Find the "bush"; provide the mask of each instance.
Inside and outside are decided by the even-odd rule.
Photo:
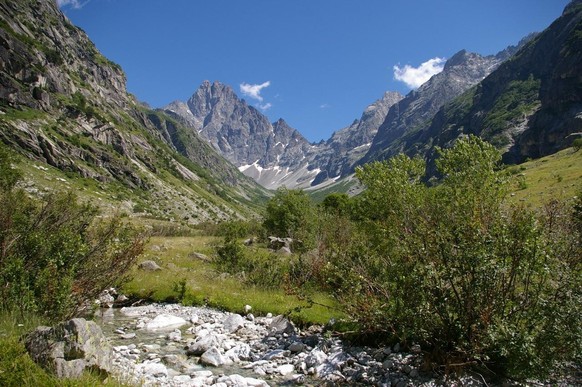
[[[254,285],[264,288],[277,288],[284,284],[289,277],[292,264],[294,257],[281,256],[264,249],[252,248],[248,248],[239,243],[236,239],[226,239],[223,245],[217,247],[217,257],[215,264],[219,270],[241,277],[247,284]]]
[[[544,375],[557,362],[571,358],[582,352],[582,265],[579,235],[573,232],[572,217],[566,216],[568,208],[554,203],[542,215],[520,207],[511,207],[504,201],[507,191],[505,178],[496,170],[500,156],[492,146],[475,137],[457,141],[453,148],[439,151],[437,166],[443,177],[437,186],[430,188],[422,183],[425,166],[421,160],[400,156],[386,162],[369,165],[357,171],[357,177],[368,187],[359,200],[358,220],[353,229],[337,246],[326,251],[330,284],[349,315],[354,316],[363,331],[381,333],[407,344],[420,343],[436,364],[476,364],[503,374],[521,378]]]
[[[95,298],[104,288],[115,285],[120,281],[142,251],[145,240],[142,234],[122,223],[120,217],[97,219],[98,211],[92,206],[79,203],[74,195],[69,193],[48,195],[41,202],[28,198],[25,192],[15,188],[15,181],[8,175],[8,181],[2,173],[0,196],[0,281],[3,285],[0,289],[0,307],[5,310],[18,310],[22,313],[26,312],[39,313],[51,319],[58,319],[71,316],[88,300]],[[5,152],[0,154],[0,171],[5,171],[10,164]]]
[[[289,190],[285,188],[279,188],[273,198],[271,198],[267,204],[265,220],[262,224],[269,235],[286,238],[291,238],[296,242],[301,242],[294,245],[295,250],[306,251],[314,247],[316,243],[317,216],[315,206],[307,194],[300,190]]]
[[[578,138],[573,141],[572,146],[575,152],[579,151],[581,148],[582,150],[582,138]]]

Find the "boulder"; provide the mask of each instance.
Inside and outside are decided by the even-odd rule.
[[[150,260],[147,260],[142,262],[138,265],[139,270],[140,269],[146,271],[158,271],[163,269],[154,261]]]
[[[136,371],[142,374],[146,375],[150,375],[154,377],[159,377],[168,376],[168,371],[167,367],[163,364],[155,362],[144,362],[136,366]]]
[[[295,333],[295,328],[293,324],[286,318],[282,315],[278,315],[272,319],[272,321],[269,327],[269,331],[271,336],[279,334],[291,334]]]
[[[197,341],[189,345],[186,349],[187,355],[199,356],[210,349],[212,347],[219,347],[223,341],[218,338],[218,336],[213,334],[209,334],[201,338]]]
[[[85,369],[90,369],[107,375],[112,367],[112,350],[100,327],[94,321],[88,321],[82,318],[76,318],[51,327],[41,326],[26,336],[25,341],[25,346],[32,359],[37,363],[60,378],[79,378]]]
[[[207,262],[211,261],[209,257],[204,254],[196,252],[194,252],[189,255],[192,258],[200,260]]]
[[[233,333],[244,326],[245,321],[243,317],[237,314],[232,314],[227,317],[223,323],[224,328],[226,332],[231,333]]]
[[[221,354],[217,347],[212,347],[203,353],[200,359],[200,363],[207,365],[218,367],[227,364],[231,362]]]
[[[161,314],[156,317],[145,324],[145,330],[151,331],[160,330],[173,330],[187,324],[186,320],[180,317],[168,314]]]
[[[273,250],[277,251],[284,247],[285,247],[291,250],[292,245],[294,241],[290,238],[282,238],[271,236],[268,237],[269,243],[269,248],[273,249]]]

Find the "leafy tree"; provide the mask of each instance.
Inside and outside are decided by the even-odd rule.
[[[280,237],[288,237],[293,239],[298,242],[294,247],[303,250],[311,248],[315,246],[316,222],[316,209],[312,201],[307,194],[300,190],[289,190],[285,188],[279,188],[273,197],[267,203],[265,219],[263,225],[268,233]]]
[[[345,193],[331,193],[325,197],[321,204],[321,205],[325,212],[337,215],[348,215],[350,211],[350,200],[349,196]]]
[[[329,281],[334,287],[335,295],[365,331],[382,332],[405,343],[418,342],[430,353],[432,360],[440,364],[477,364],[516,377],[530,377],[544,374],[558,361],[572,358],[582,352],[582,259],[579,237],[574,231],[576,212],[570,217],[565,206],[554,204],[547,206],[543,214],[505,203],[506,181],[498,171],[499,153],[490,145],[473,136],[457,141],[451,149],[439,150],[440,157],[436,163],[442,177],[436,186],[430,188],[423,184],[424,162],[401,155],[386,162],[371,164],[357,171],[357,177],[368,187],[358,202],[357,223],[348,237],[349,245],[327,251]]]
[[[2,188],[0,192],[0,287],[0,307],[4,309],[40,313],[55,319],[71,316],[88,300],[95,298],[104,288],[117,284],[122,279],[143,249],[145,241],[144,235],[124,224],[120,217],[97,219],[98,210],[87,204],[80,204],[72,193],[48,195],[40,201],[29,198],[25,192],[15,188],[17,177],[6,160],[7,152],[0,147],[0,180]]]

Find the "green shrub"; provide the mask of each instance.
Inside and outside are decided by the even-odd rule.
[[[573,141],[572,146],[573,148],[576,152],[582,149],[582,138],[577,138]]]
[[[367,188],[358,201],[358,218],[351,231],[334,245],[329,243],[325,252],[329,283],[348,314],[354,316],[362,330],[386,335],[407,344],[420,343],[429,354],[429,359],[438,364],[476,364],[499,373],[519,378],[544,375],[557,362],[572,358],[582,352],[582,264],[579,235],[575,233],[566,206],[550,205],[542,215],[520,207],[511,207],[503,200],[507,195],[506,178],[497,169],[499,154],[492,146],[475,137],[458,141],[453,148],[439,151],[437,166],[443,177],[437,186],[429,188],[422,182],[425,166],[422,160],[399,156],[384,163],[375,163],[358,170],[357,175]]]
[[[309,196],[300,190],[289,190],[285,188],[279,188],[272,199],[267,204],[265,219],[263,225],[267,233],[274,236],[294,239],[297,243],[293,246],[295,251],[306,251],[314,247],[316,243],[317,223],[317,211],[315,206]]]
[[[32,200],[22,191],[16,188],[14,175],[2,173],[0,180],[0,269],[0,309],[43,314],[51,320],[71,316],[88,300],[95,298],[104,288],[115,285],[121,280],[143,250],[144,236],[123,223],[120,217],[97,219],[98,211],[92,206],[78,203],[76,197],[69,193],[48,195],[41,201]],[[11,171],[10,160],[6,158],[7,152],[0,152],[0,172]]]

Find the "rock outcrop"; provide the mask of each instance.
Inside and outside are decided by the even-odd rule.
[[[100,372],[105,376],[112,368],[113,353],[108,341],[99,326],[94,322],[80,318],[76,318],[51,327],[41,326],[26,336],[25,345],[29,354],[34,361],[60,378],[79,378],[84,371]]]
[[[325,182],[337,177],[350,170],[355,162],[366,152],[389,108],[403,97],[399,93],[388,92],[379,100],[367,107],[361,118],[355,121],[349,126],[335,133],[328,141],[315,144],[310,143],[295,129],[282,119],[272,123],[256,109],[240,99],[230,87],[219,82],[211,83],[206,80],[187,102],[176,101],[165,107],[165,111],[178,119],[208,141],[216,150],[234,164],[245,174],[267,188],[273,189],[282,186],[290,188],[305,188]]]

